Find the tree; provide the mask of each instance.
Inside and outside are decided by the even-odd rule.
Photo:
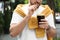
[[[47,4],[49,5],[52,10],[54,10],[55,13],[55,4],[54,0],[47,0]]]
[[[55,2],[55,10],[56,12],[60,12],[60,0],[56,1],[58,0],[54,0]]]

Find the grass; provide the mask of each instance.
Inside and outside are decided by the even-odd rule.
[[[60,40],[60,37],[56,38],[53,39],[55,40]]]

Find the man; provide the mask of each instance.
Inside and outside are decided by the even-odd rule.
[[[33,17],[36,17],[37,15],[37,13],[41,13],[41,10],[42,12],[45,8],[41,6],[40,7],[42,0],[29,0],[29,4],[25,5],[21,6],[23,5],[20,6],[18,5],[13,13],[13,14],[10,26],[10,34],[12,37],[16,37],[17,35],[18,39],[19,40],[48,40],[47,37],[47,35],[51,37],[53,37],[54,36],[56,32],[56,28],[55,27],[52,13],[47,17],[45,19],[41,19],[42,22],[39,22],[39,26],[38,24],[39,28],[41,28],[45,30],[44,36],[42,37],[37,37],[35,33],[35,29],[29,29],[28,27],[29,23],[28,25],[29,20]],[[21,11],[24,11],[25,14],[21,14],[22,12]],[[22,9],[23,10],[21,10],[21,9]],[[39,35],[38,34],[38,36],[39,36]]]

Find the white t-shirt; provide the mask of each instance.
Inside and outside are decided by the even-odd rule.
[[[26,24],[24,29],[23,29],[22,33],[20,33],[17,37],[18,40],[47,40],[46,32],[45,35],[46,36],[39,38],[37,38],[35,34],[35,30],[34,29],[30,30],[28,27],[28,24]],[[10,25],[13,23],[17,23],[22,21],[23,19],[24,18],[20,16],[17,12],[13,12],[12,19]],[[48,22],[51,27],[55,28],[54,21],[54,19],[52,13],[47,17],[45,18]],[[36,16],[38,12],[39,14],[41,12],[45,9],[44,8],[40,6],[34,13],[32,16]],[[27,15],[28,13],[28,6],[25,6],[22,8]],[[39,10],[40,11],[38,11],[38,10]]]

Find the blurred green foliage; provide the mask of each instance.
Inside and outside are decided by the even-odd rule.
[[[7,8],[6,6],[7,10],[5,10],[5,15],[3,16],[4,18],[4,23],[5,21],[4,26],[4,32],[5,34],[9,33],[9,30],[11,18],[11,10],[9,10],[8,6]]]
[[[0,10],[0,24],[3,26],[4,23],[3,16],[2,12]]]
[[[60,0],[54,0],[55,4],[55,8],[56,12],[60,12]]]
[[[24,0],[24,3],[27,4],[28,2],[28,0]]]
[[[3,31],[4,21],[2,12],[0,10],[0,34],[4,32]]]

